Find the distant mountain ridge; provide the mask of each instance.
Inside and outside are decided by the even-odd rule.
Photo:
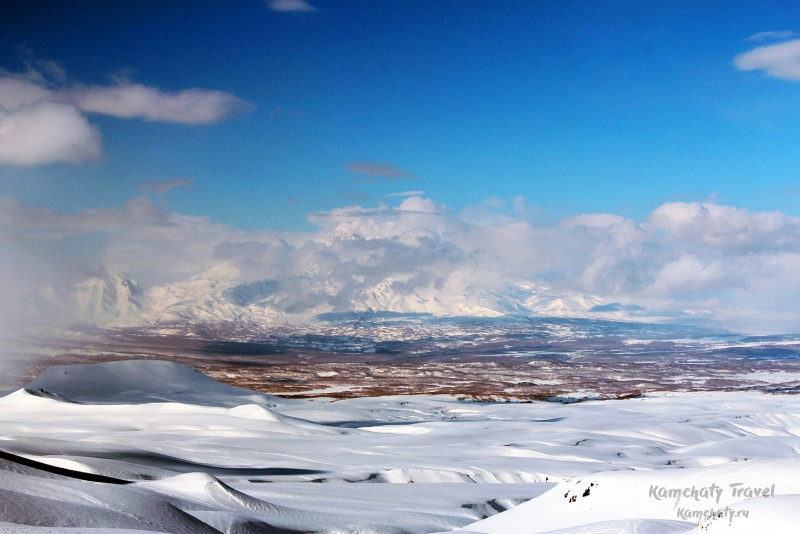
[[[555,293],[546,287],[525,281],[507,285],[502,291],[488,291],[470,286],[455,294],[443,294],[432,287],[410,292],[399,291],[397,282],[388,278],[370,288],[355,290],[345,297],[318,287],[287,286],[276,280],[242,281],[239,269],[229,262],[223,262],[204,272],[183,281],[146,288],[127,276],[116,274],[103,278],[94,278],[66,287],[45,287],[28,295],[23,304],[24,313],[54,321],[110,327],[144,326],[168,322],[213,322],[226,321],[259,323],[277,321],[310,320],[321,314],[356,312],[385,312],[439,316],[498,317],[506,315],[625,318],[634,307],[604,304],[599,297],[571,292]]]

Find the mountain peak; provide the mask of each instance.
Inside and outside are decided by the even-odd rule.
[[[82,322],[102,326],[120,327],[178,321],[190,323],[241,322],[262,323],[282,319],[306,320],[326,312],[344,313],[358,311],[428,314],[435,316],[467,316],[496,317],[506,315],[573,317],[592,317],[602,313],[606,318],[612,310],[603,308],[601,298],[546,287],[522,280],[498,289],[476,287],[422,286],[389,277],[371,284],[347,288],[309,283],[305,280],[286,280],[263,279],[249,282],[242,280],[239,268],[230,261],[224,261],[186,280],[145,289],[134,280],[123,274],[112,274],[105,278],[92,278],[67,288],[42,290],[27,308],[35,310],[37,316],[56,318],[68,323]],[[614,319],[623,319],[631,313],[627,308],[614,309]]]
[[[219,282],[235,282],[239,280],[241,276],[239,268],[229,261],[224,261],[192,277],[190,280],[209,280]]]

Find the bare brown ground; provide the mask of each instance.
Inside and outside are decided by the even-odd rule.
[[[345,362],[311,363],[258,367],[227,365],[210,365],[200,369],[220,382],[287,397],[317,397],[350,398],[366,396],[401,395],[432,395],[445,394],[477,400],[515,401],[555,399],[608,398],[628,397],[656,391],[691,391],[753,389],[766,389],[768,383],[744,379],[742,375],[759,371],[773,373],[783,370],[795,370],[795,366],[762,363],[733,365],[728,362],[702,366],[685,362],[586,362],[534,360],[506,361],[440,362],[436,361],[379,363]],[[795,382],[780,385],[784,389],[799,385]]]
[[[471,337],[420,338],[375,348],[367,343],[367,349],[346,339],[327,351],[328,337],[318,336],[309,341],[275,343],[220,341],[220,332],[188,335],[182,332],[158,333],[134,328],[110,333],[106,331],[84,332],[78,337],[52,339],[31,344],[36,357],[19,384],[27,382],[48,366],[127,359],[166,359],[189,365],[224,383],[286,397],[322,397],[345,398],[392,395],[450,395],[467,399],[500,401],[567,400],[624,397],[662,391],[755,390],[790,393],[800,392],[800,380],[782,373],[793,373],[800,378],[800,358],[786,356],[786,352],[800,348],[781,345],[778,356],[767,359],[744,348],[715,348],[683,342],[664,341],[648,342],[640,346],[608,337],[521,337],[515,332],[471,333]]]

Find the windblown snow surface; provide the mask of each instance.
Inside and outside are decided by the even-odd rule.
[[[27,387],[0,397],[0,532],[41,533],[271,533],[310,532],[419,533],[451,531],[482,533],[584,533],[797,532],[800,527],[800,397],[744,392],[661,394],[639,398],[577,403],[475,403],[444,397],[400,397],[291,401],[219,384],[192,369],[168,362],[127,361],[51,368]]]

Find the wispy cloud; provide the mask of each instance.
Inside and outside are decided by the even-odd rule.
[[[744,40],[752,42],[757,42],[780,41],[795,38],[799,36],[796,32],[789,30],[785,30],[781,31],[769,31],[759,32],[748,37]]]
[[[420,196],[424,196],[426,192],[419,190],[410,190],[412,191],[407,191],[391,193],[384,195],[386,197],[403,197]]]
[[[192,187],[193,181],[188,178],[182,178],[180,179],[168,180],[164,181],[154,180],[146,182],[139,187],[139,192],[152,192],[159,195],[165,194],[169,191],[178,187]]]
[[[776,78],[795,81],[800,79],[800,39],[793,40],[757,47],[734,58],[734,64],[737,69],[742,71],[763,70],[768,76]]]
[[[69,87],[53,88],[68,83],[66,74],[55,62],[26,60],[26,70],[21,73],[0,72],[0,164],[30,166],[59,162],[80,163],[100,158],[102,154],[101,132],[86,118],[86,113],[97,113],[123,118],[139,118],[150,121],[174,122],[188,124],[212,124],[253,109],[254,105],[225,92],[201,89],[191,89],[175,93],[167,93],[154,88],[128,82],[106,87],[73,84]]]
[[[255,108],[254,104],[246,102],[233,95],[219,91],[202,89],[190,89],[175,93],[168,93],[138,84],[127,83],[123,85],[104,87],[95,86],[62,91],[55,93],[56,99],[73,104],[83,112],[104,114],[121,118],[139,118],[150,121],[170,122],[189,124],[213,124],[227,119],[233,116],[251,111]]]
[[[365,177],[353,180],[358,183],[375,183],[387,181],[410,180],[417,178],[410,172],[390,164],[363,161],[356,163],[349,164],[344,168],[353,173],[359,174]]]
[[[318,10],[305,0],[267,0],[266,3],[270,10],[281,12],[313,12]]]

